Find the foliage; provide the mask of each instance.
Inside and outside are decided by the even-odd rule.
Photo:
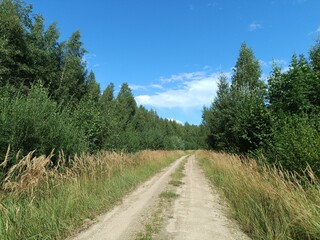
[[[299,59],[294,55],[292,58],[291,64],[288,71],[282,74],[280,68],[275,65],[271,75],[269,79],[269,98],[272,110],[277,112],[281,111],[285,112],[289,114],[297,114],[305,112],[310,112],[313,108],[312,104],[309,98],[311,96],[310,92],[313,86],[312,82],[313,82],[312,70],[310,65],[302,54]]]
[[[274,64],[273,69],[269,77],[267,86],[259,79],[261,72],[258,61],[254,58],[253,51],[242,44],[230,87],[226,77],[221,76],[218,86],[217,96],[210,107],[203,110],[203,124],[207,134],[207,142],[210,148],[220,150],[244,154],[259,156],[268,163],[283,167],[287,170],[303,173],[309,165],[315,170],[316,174],[320,174],[318,170],[320,157],[319,142],[320,130],[318,121],[320,106],[319,98],[320,94],[319,66],[320,52],[319,42],[310,50],[310,59],[306,59],[303,55],[297,56],[293,55],[290,65],[286,71],[282,71],[280,67]]]
[[[184,126],[172,121],[161,119],[156,112],[137,105],[128,83],[123,83],[117,97],[114,93],[114,84],[110,83],[102,94],[93,72],[88,70],[85,58],[87,50],[83,48],[80,30],[76,31],[65,41],[59,41],[60,35],[56,23],[46,26],[44,16],[32,14],[32,6],[25,3],[21,0],[3,0],[0,6],[0,158],[5,157],[9,144],[11,148],[12,155],[19,151],[23,154],[36,149],[35,155],[50,154],[53,148],[56,153],[63,150],[65,155],[70,157],[76,154],[87,151],[92,153],[103,149],[107,150],[124,151],[132,152],[144,149],[184,149],[186,145],[190,148],[196,148],[201,147],[197,126]],[[16,159],[11,156],[12,165]]]
[[[232,83],[233,87],[242,87],[250,89],[254,89],[261,86],[262,84],[259,80],[261,76],[261,71],[259,62],[254,56],[252,49],[248,48],[247,49],[246,43],[243,43],[240,50],[239,57],[234,68],[234,73],[232,79]]]
[[[246,85],[240,85],[235,79],[230,88],[225,76],[221,76],[218,85],[218,89],[217,96],[209,109],[204,109],[203,117],[205,125],[208,125],[208,143],[211,148],[219,150],[226,150],[239,153],[247,153],[262,146],[267,139],[269,126],[269,118],[267,110],[264,103],[264,96],[265,92],[262,87],[261,89],[262,83],[258,81],[255,82],[259,87],[253,88],[253,84],[249,89]]]
[[[87,143],[84,135],[81,129],[75,131],[76,126],[70,120],[67,112],[61,111],[58,105],[48,97],[48,91],[40,86],[33,86],[26,96],[19,93],[11,93],[7,86],[0,89],[0,138],[1,154],[3,157],[9,144],[14,154],[20,150],[23,155],[32,150],[36,150],[38,154],[44,154],[49,155],[53,148],[57,151],[63,150],[68,155],[73,153],[87,150]]]
[[[291,116],[285,116],[275,121],[272,128],[272,142],[269,143],[264,152],[268,162],[292,171],[295,171],[301,173],[305,171],[310,165],[312,168],[317,175],[320,175],[320,150],[320,142],[319,115],[313,116],[313,117],[306,115],[298,116],[300,115],[293,115]]]

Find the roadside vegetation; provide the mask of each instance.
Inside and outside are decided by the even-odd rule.
[[[275,60],[273,64],[273,69],[266,80],[262,80],[262,73],[259,61],[255,57],[252,49],[248,48],[246,44],[242,44],[232,77],[230,82],[225,76],[221,76],[217,95],[210,107],[204,109],[203,116],[203,125],[206,129],[206,139],[210,149],[254,157],[260,162],[303,174],[309,165],[316,175],[320,174],[320,67],[320,38],[311,49],[308,57],[293,55],[291,61],[286,69],[282,66],[278,66]]]
[[[319,182],[310,168],[305,174],[299,176],[280,169],[259,164],[254,160],[247,158],[240,159],[238,156],[208,151],[197,151],[196,155],[205,174],[213,185],[217,187],[228,203],[231,210],[230,215],[237,220],[247,234],[254,239],[319,239],[320,233],[320,207]],[[301,183],[301,178],[308,179]]]
[[[57,23],[47,24],[43,16],[32,12],[32,6],[21,0],[2,0],[0,4],[0,160],[4,159],[9,144],[11,149],[7,168],[0,169],[0,182],[9,168],[22,158],[14,157],[18,151],[22,157],[35,149],[34,156],[49,155],[54,148],[56,152],[63,151],[67,158],[84,152],[95,153],[101,150],[124,152],[134,152],[146,149],[157,150],[196,149],[204,147],[204,139],[198,140],[202,128],[187,123],[183,125],[171,120],[160,118],[154,110],[149,110],[142,106],[138,106],[128,84],[124,82],[119,90],[111,81],[105,89],[101,89],[95,78],[95,74],[87,66],[86,58],[88,51],[84,49],[80,31],[75,31],[67,40],[61,41]],[[56,156],[52,156],[53,162],[57,161]]]
[[[94,155],[85,155],[75,156],[72,162],[60,155],[57,164],[53,167],[51,163],[51,157],[34,157],[32,152],[20,160],[18,164],[11,167],[1,185],[0,198],[0,233],[1,239],[61,239],[71,234],[83,224],[84,220],[91,221],[98,214],[107,211],[138,184],[144,181],[185,153],[181,151],[143,151],[135,154],[121,154],[105,152],[100,152]]]

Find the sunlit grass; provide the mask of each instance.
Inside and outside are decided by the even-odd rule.
[[[51,166],[50,157],[33,157],[32,152],[10,169],[2,184],[2,191],[0,195],[0,233],[1,239],[61,239],[71,234],[82,225],[85,219],[93,219],[96,215],[109,209],[121,199],[125,194],[166,166],[183,154],[181,151],[144,151],[134,154],[120,154],[105,152],[101,152],[95,155],[86,155],[76,156],[70,165],[62,155],[56,167]]]
[[[302,185],[298,179],[299,177],[277,169],[264,166],[259,166],[253,159],[241,159],[236,156],[220,153],[197,151],[197,157],[206,175],[211,182],[220,189],[230,206],[232,216],[239,221],[244,231],[248,233],[253,239],[320,239],[320,190],[318,181],[310,169],[304,178],[313,179],[309,182],[304,181]]]

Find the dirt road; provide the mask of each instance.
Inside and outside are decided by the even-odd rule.
[[[194,156],[181,158],[164,170],[142,185],[136,190],[124,199],[124,201],[110,212],[98,218],[98,222],[85,231],[76,236],[74,240],[90,239],[95,240],[106,239],[110,240],[115,239],[123,240],[128,239],[135,239],[137,232],[141,231],[148,220],[146,216],[153,212],[158,207],[159,197],[160,193],[167,189],[170,176],[184,158],[187,158],[185,170],[185,177],[181,180],[185,183],[175,189],[176,193],[180,195],[170,204],[170,209],[166,211],[167,216],[163,216],[163,221],[161,229],[158,234],[154,235],[154,239],[199,239],[203,240],[210,239],[249,239],[239,229],[235,223],[227,219],[223,208],[220,204],[218,194],[213,191],[196,162]]]
[[[164,190],[167,185],[171,175],[180,163],[186,156],[179,159],[167,168],[142,185],[123,200],[121,204],[108,213],[99,217],[96,224],[92,225],[89,229],[80,233],[74,240],[99,240],[105,239],[110,240],[117,239],[121,240],[130,239],[135,234],[137,230],[142,228],[143,220],[143,216],[155,206],[159,194]]]
[[[186,175],[183,180],[184,184],[176,192],[181,196],[173,203],[172,215],[168,220],[158,239],[168,239],[187,240],[202,239],[200,240],[214,239],[221,240],[226,239],[230,240],[249,239],[246,235],[242,233],[237,225],[233,222],[226,218],[224,209],[220,202],[219,195],[213,191],[201,170],[197,164],[194,156],[189,157],[185,167],[185,173]]]

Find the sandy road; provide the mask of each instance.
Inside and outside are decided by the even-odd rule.
[[[176,161],[164,170],[143,184],[125,198],[122,203],[111,211],[99,217],[96,224],[93,225],[88,229],[72,239],[77,240],[100,240],[104,239],[111,240],[116,239],[123,240],[132,238],[136,231],[141,228],[143,217],[156,203],[159,195],[165,188],[170,180],[170,176],[179,165],[180,163],[186,156]]]
[[[180,196],[174,203],[172,211],[172,215],[167,221],[165,227],[157,238],[158,239],[166,239],[189,240],[199,239],[203,240],[212,239],[222,240],[226,239],[230,240],[249,239],[246,235],[242,233],[237,225],[226,217],[225,214],[224,208],[220,203],[219,195],[214,191],[213,191],[204,175],[197,164],[194,156],[189,157],[185,167],[185,173],[186,175],[183,180],[185,184],[180,187],[177,192]]]
[[[82,240],[119,239],[123,240],[130,239],[135,239],[136,234],[144,228],[147,215],[158,207],[159,197],[160,193],[167,189],[170,176],[175,170],[183,159],[187,158],[185,169],[185,177],[181,180],[185,183],[174,190],[179,195],[166,212],[168,215],[163,218],[162,228],[158,234],[154,235],[154,239],[159,239],[163,240],[172,239],[183,240],[194,239],[196,240],[217,239],[221,240],[226,239],[249,239],[246,235],[242,233],[237,225],[233,222],[226,218],[224,208],[220,203],[219,196],[211,187],[197,164],[194,156],[180,158],[171,165],[148,181],[143,184],[136,190],[127,196],[120,205],[116,207],[110,212],[103,215],[98,218],[98,222],[85,231],[76,236],[73,240]]]

